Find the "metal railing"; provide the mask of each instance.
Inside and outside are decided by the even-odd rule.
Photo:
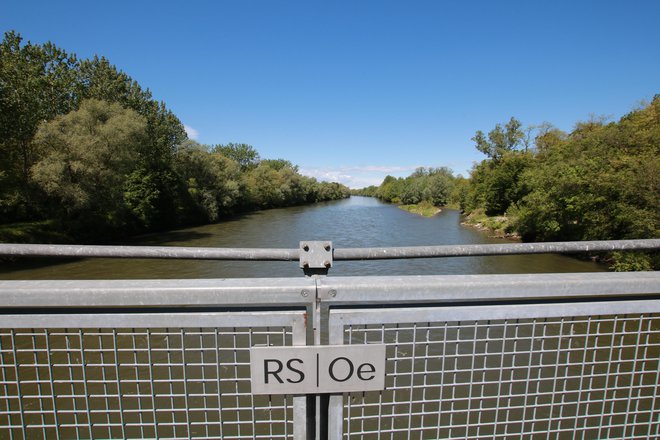
[[[386,389],[379,393],[353,393],[329,397],[329,439],[382,438],[505,439],[514,438],[657,438],[660,430],[660,364],[660,277],[657,273],[633,274],[579,274],[406,277],[384,279],[376,285],[357,278],[321,280],[319,290],[329,305],[329,345],[387,344]]]
[[[659,272],[617,273],[368,277],[314,277],[263,279],[100,281],[0,281],[0,438],[271,438],[275,439],[434,438],[657,438],[660,434],[660,276]],[[386,390],[325,396],[251,395],[249,375],[249,349],[253,346],[386,344]],[[271,259],[278,256],[297,261],[307,274],[327,271],[335,259],[392,258],[450,255],[490,255],[503,246],[502,254],[660,248],[660,239],[606,243],[454,246],[357,250],[333,248],[330,242],[301,242],[299,250],[214,250],[225,258]],[[118,248],[54,248],[49,251],[61,256],[120,256]],[[132,257],[199,258],[193,251],[127,248]],[[0,254],[44,255],[43,248],[27,248],[12,254],[8,245],[0,245]]]
[[[299,249],[227,248],[152,246],[119,246],[73,245],[10,244],[0,243],[0,256],[66,257],[87,258],[91,257],[114,258],[194,259],[215,260],[284,261],[294,261],[304,258],[305,245],[324,244],[332,242],[301,242]],[[572,253],[647,250],[660,250],[660,239],[638,239],[632,240],[587,241],[561,242],[458,245],[361,248],[331,248],[332,258],[337,261],[344,260],[403,259],[474,256],[534,254],[551,253]]]
[[[308,437],[306,424],[307,400],[304,396],[253,396],[250,391],[249,350],[252,345],[285,346],[307,344],[307,308],[312,298],[301,293],[314,291],[314,281],[307,279],[276,279],[268,280],[96,281],[0,281],[0,438],[22,439],[33,438],[202,438],[249,439],[255,438],[304,439]]]

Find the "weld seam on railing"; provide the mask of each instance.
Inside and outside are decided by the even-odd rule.
[[[358,248],[333,249],[333,260],[370,260],[393,259],[453,257],[561,253],[646,250],[660,250],[660,239],[641,239],[636,240],[583,241],[577,242],[519,243],[495,244],[455,245],[400,247]],[[0,256],[69,257],[78,257],[173,259],[227,260],[271,261],[296,261],[300,259],[300,249],[229,248],[145,246],[56,245],[22,244],[0,244]]]

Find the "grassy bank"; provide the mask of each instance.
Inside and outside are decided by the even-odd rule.
[[[420,204],[398,205],[399,208],[406,211],[426,217],[431,217],[441,212],[441,209],[435,206],[428,202],[421,202]]]
[[[0,225],[0,243],[22,243],[29,244],[56,243],[65,244],[75,242],[70,236],[63,232],[61,226],[54,220],[43,221],[16,223]]]

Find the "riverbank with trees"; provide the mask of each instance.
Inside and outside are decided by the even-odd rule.
[[[242,212],[310,203],[349,197],[349,189],[341,184],[322,182],[301,175],[295,165],[284,159],[262,159],[256,149],[247,144],[203,145],[187,138],[183,125],[164,103],[154,100],[150,92],[103,57],[82,60],[51,43],[41,45],[25,42],[16,32],[7,32],[0,44],[0,242],[95,242],[112,240],[140,233],[211,222]]]
[[[660,203],[660,95],[614,122],[597,119],[577,123],[571,133],[566,133],[547,123],[526,128],[514,117],[504,124],[498,124],[486,134],[478,130],[473,138],[475,147],[487,157],[473,166],[469,178],[455,177],[448,169],[420,169],[407,178],[386,177],[381,186],[365,188],[357,193],[373,196],[392,203],[418,203],[426,201],[436,205],[457,204],[464,213],[466,223],[493,231],[494,235],[520,238],[524,241],[570,241],[655,238],[659,237]],[[615,270],[650,270],[658,267],[658,253],[614,253],[604,257]]]

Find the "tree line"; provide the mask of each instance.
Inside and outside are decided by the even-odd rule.
[[[454,176],[452,170],[446,167],[433,168],[419,167],[409,176],[405,178],[398,178],[388,175],[379,186],[371,186],[353,191],[353,194],[365,196],[376,197],[386,202],[391,203],[408,205],[425,203],[437,206],[444,206],[449,205],[458,206],[461,188],[465,185],[465,179],[460,176]]]
[[[5,34],[0,46],[0,224],[23,222],[51,221],[66,234],[79,240],[94,240],[217,220],[221,217],[244,211],[285,206],[349,197],[349,188],[337,183],[320,182],[300,174],[296,166],[283,159],[261,159],[257,151],[248,144],[203,145],[187,138],[182,122],[161,102],[154,100],[150,92],[103,57],[80,59],[49,42],[41,45],[23,41],[19,34],[12,31]]]
[[[506,123],[497,125],[487,133],[478,130],[472,139],[476,148],[487,157],[472,168],[469,178],[456,177],[447,169],[420,169],[407,178],[386,177],[381,186],[362,189],[359,194],[378,197],[388,202],[415,203],[425,200],[437,205],[455,204],[468,216],[497,217],[499,223],[507,232],[519,235],[525,241],[555,241],[657,238],[660,215],[659,194],[660,162],[660,96],[614,122],[596,118],[578,124],[567,134],[548,123],[524,128],[515,117]],[[608,257],[614,269],[650,269],[658,266],[658,254],[614,253]]]

